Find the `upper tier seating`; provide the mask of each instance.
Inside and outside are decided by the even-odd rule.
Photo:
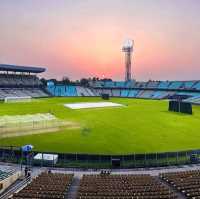
[[[200,81],[197,82],[191,87],[198,90],[200,90]]]
[[[126,82],[122,81],[117,81],[119,82],[115,82],[115,86],[118,87],[122,87],[120,88],[126,87]]]
[[[45,173],[42,173],[36,178],[28,185],[23,189],[17,193],[16,192],[13,196],[13,199],[31,199],[35,198],[58,199],[65,198],[65,196],[68,190],[73,178],[73,175],[71,174],[65,174],[53,173],[49,174]]]
[[[172,81],[168,87],[170,89],[177,89],[181,88],[181,87],[183,84],[183,82],[178,81],[174,81],[173,83]]]
[[[152,199],[169,199],[173,199],[177,198],[175,194],[166,186],[160,182],[155,178],[148,175],[112,175],[103,174],[99,175],[84,175],[81,180],[79,189],[77,199],[119,199]]]
[[[159,83],[158,88],[161,89],[167,89],[170,83],[169,81],[163,81]]]
[[[159,84],[159,82],[157,81],[149,81],[147,84],[147,88],[157,88]]]
[[[46,97],[50,95],[42,88],[42,83],[39,79],[39,78],[33,75],[13,74],[5,74],[1,73],[0,76],[0,100],[2,100],[7,97],[23,97],[27,96],[34,97]]]
[[[91,87],[112,88],[140,88],[159,89],[170,89],[168,90],[175,89],[182,89],[180,90],[189,89],[195,89],[200,90],[200,81],[151,81],[151,80],[147,82],[141,82],[131,81],[127,82],[123,81],[105,81],[107,82],[100,81],[92,82],[90,83]]]
[[[146,87],[148,83],[149,82],[136,82],[134,86],[136,88],[146,88]]]
[[[161,178],[167,182],[172,186],[179,191],[180,191],[189,199],[196,199],[200,198],[200,172],[199,170],[195,170],[195,171],[176,172],[170,173],[160,174],[160,178]]]
[[[191,89],[192,87],[195,83],[195,81],[184,81],[186,82],[182,82],[184,83],[182,87],[185,89]]]
[[[133,81],[128,81],[125,83],[126,85],[125,84],[126,88],[133,88],[135,84],[135,82]]]
[[[40,80],[36,76],[32,75],[23,75],[7,74],[2,74],[1,72],[0,77],[0,86],[3,87],[9,87],[13,86],[12,87],[16,86],[17,87],[34,86],[41,86],[42,84]]]
[[[110,81],[106,81],[104,84],[104,88],[105,87],[111,88],[116,86],[115,85],[114,82]]]

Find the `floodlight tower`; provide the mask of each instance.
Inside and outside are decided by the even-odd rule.
[[[122,50],[125,54],[125,81],[130,81],[131,79],[131,61],[133,49],[133,44],[134,44],[133,40],[129,39],[125,40],[125,41],[123,45]]]

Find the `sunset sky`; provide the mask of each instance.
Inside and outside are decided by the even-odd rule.
[[[71,79],[78,79],[82,77],[87,77],[96,76],[101,77],[104,75],[115,80],[124,80],[124,58],[121,48],[123,43],[126,38],[134,39],[135,44],[134,48],[132,72],[135,79],[140,80],[146,80],[150,79],[157,80],[193,80],[200,79],[200,0],[0,0],[0,63],[37,66],[43,66],[47,68],[47,72],[43,75],[48,78],[56,77],[60,79],[64,76],[68,76]]]

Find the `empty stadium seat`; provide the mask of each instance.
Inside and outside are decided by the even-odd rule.
[[[173,83],[172,81],[168,87],[170,89],[177,89],[181,88],[181,87],[183,84],[183,82],[179,81],[174,81]]]
[[[122,90],[121,91],[121,97],[128,97],[129,91],[130,90],[126,90],[124,89]]]
[[[170,83],[169,81],[161,81],[158,86],[159,89],[167,89]]]
[[[175,199],[177,196],[168,187],[156,180],[157,179],[148,175],[105,175],[100,175],[83,175],[81,180],[79,189],[77,199],[103,199],[101,198],[108,199],[152,199],[168,199],[166,198]]]
[[[160,178],[164,180],[176,189],[186,196],[186,198],[193,199],[200,198],[200,172],[199,170],[195,170],[195,171],[174,172],[170,173],[166,173],[160,174]]]
[[[71,174],[50,173],[42,173],[37,177],[29,184],[27,186],[17,193],[14,194],[12,198],[15,199],[29,199],[37,198],[56,199],[64,199],[67,192],[71,184],[73,177],[73,175]]]

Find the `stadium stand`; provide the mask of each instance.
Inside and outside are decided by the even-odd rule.
[[[94,96],[100,96],[102,92],[102,90],[101,89],[97,89],[91,88],[92,92],[93,92]]]
[[[150,81],[147,83],[147,87],[150,88],[157,88],[159,84],[159,81]]]
[[[77,86],[76,85],[77,95],[78,96],[90,96],[87,89],[85,87]],[[92,91],[91,90],[91,92],[92,92]]]
[[[187,98],[185,101],[197,104],[200,104],[200,100],[198,96],[200,95],[200,81],[156,81],[140,82],[132,81],[126,82],[122,82],[116,81],[118,82],[106,81],[107,82],[100,81],[95,82],[90,82],[90,87],[75,86],[69,85],[51,85],[47,86],[47,90],[54,96],[62,96],[66,97],[71,96],[101,96],[102,93],[109,94],[109,96],[116,97],[140,98],[153,99],[159,99],[157,100],[164,99],[173,98],[174,95],[183,95]]]
[[[191,87],[196,90],[200,90],[200,81],[198,81]]]
[[[174,81],[173,83],[172,81],[168,87],[168,89],[177,89],[181,88],[181,87],[183,84],[183,82],[179,81]]]
[[[104,87],[112,88],[115,87],[115,83],[111,81],[107,81],[104,83]]]
[[[129,90],[122,89],[121,92],[121,97],[128,97],[129,93]]]
[[[184,81],[183,88],[184,89],[191,89],[192,87],[195,83],[195,81],[186,81],[185,83]]]
[[[16,171],[15,169],[5,168],[1,168],[0,171],[0,194],[6,189],[13,183],[21,176],[21,172]]]
[[[163,99],[168,96],[168,92],[166,91],[156,91],[152,94],[151,98],[154,99]]]
[[[162,199],[172,198],[170,199],[176,198],[176,194],[170,190],[170,189],[155,178],[149,175],[141,174],[143,175],[113,175],[101,174],[99,175],[83,175],[81,180],[79,189],[77,199],[101,199],[99,198],[112,199],[125,198],[136,199],[155,198],[153,199],[164,198]]]
[[[159,89],[167,89],[170,83],[169,81],[164,81],[160,82],[160,84],[158,86]]]
[[[148,82],[136,82],[135,84],[135,88],[146,88],[146,87],[148,84]]]
[[[2,100],[7,97],[22,97],[26,96],[37,97],[45,97],[49,96],[48,91],[47,93],[42,83],[39,79],[35,74],[36,73],[40,73],[45,71],[45,69],[44,68],[30,67],[21,66],[7,65],[0,64],[0,99]]]
[[[199,199],[200,197],[200,170],[198,168],[192,170],[188,167],[183,169],[178,168],[169,168],[170,172],[166,168],[149,171],[151,170],[124,171],[118,171],[115,173],[111,173],[108,171],[95,172],[91,171],[88,175],[88,171],[74,171],[76,174],[66,174],[63,170],[50,172],[43,172],[38,175],[38,174],[32,178],[31,182],[22,187],[18,187],[18,190],[12,193],[12,199],[26,199],[30,198],[34,199],[38,198],[55,199],[67,198],[86,199],[159,199],[174,199],[178,198]],[[0,171],[0,175],[4,179],[9,178],[14,172],[9,173],[4,171]]]
[[[112,89],[112,96],[116,97],[120,97],[120,89]]]
[[[12,175],[14,175],[12,174],[16,171],[12,170],[0,170],[0,181],[1,181],[7,178]]]
[[[148,90],[143,91],[140,95],[140,98],[152,98],[152,96],[154,92],[155,91]]]
[[[12,198],[14,199],[18,199],[37,198],[46,198],[50,199],[51,198],[58,199],[65,198],[65,194],[66,195],[73,178],[73,175],[71,174],[50,173],[41,173],[39,176],[32,180],[32,182],[23,189],[17,193],[14,194]]]
[[[134,97],[132,98],[136,97],[139,91],[140,90],[130,90],[129,93],[128,97]]]
[[[160,178],[167,182],[168,183],[183,194],[189,199],[196,199],[200,198],[200,172],[199,170],[195,170],[193,171],[175,172],[170,173],[166,173],[160,174]]]

